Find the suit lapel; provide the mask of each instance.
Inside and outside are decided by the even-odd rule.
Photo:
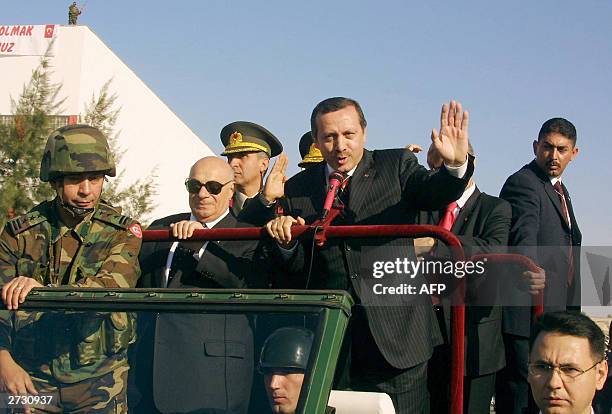
[[[358,165],[349,183],[350,188],[349,197],[349,209],[355,213],[355,217],[360,217],[360,213],[367,197],[371,192],[371,186],[375,177],[376,171],[373,161],[372,153],[368,150],[364,150],[364,154],[362,159]]]
[[[236,228],[237,220],[233,214],[232,215],[232,211],[230,211],[226,216],[213,227],[214,229],[231,228]],[[211,240],[210,243],[215,243],[221,246],[225,244],[226,240],[215,241]],[[206,251],[204,251],[205,255]]]
[[[551,201],[558,213],[561,218],[565,228],[569,231],[570,229],[565,217],[559,196],[553,187],[549,177],[539,168],[534,160],[529,164],[529,168],[532,170],[541,181],[543,185],[545,192]]]

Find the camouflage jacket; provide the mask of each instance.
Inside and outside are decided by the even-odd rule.
[[[0,235],[0,281],[3,285],[16,276],[29,276],[44,285],[59,286],[63,278],[70,286],[83,287],[126,288],[135,286],[140,274],[138,255],[142,241],[140,227],[137,223],[101,201],[94,213],[76,226],[74,230],[77,241],[76,252],[65,275],[59,274],[54,265],[54,245],[61,236],[61,227],[56,216],[54,202],[43,202],[28,213],[8,222]],[[103,375],[121,364],[126,364],[125,353],[128,345],[135,340],[135,318],[125,313],[101,313],[81,312],[66,314],[59,312],[20,312],[0,311],[0,348],[8,349],[17,363],[32,374],[71,383],[87,378]]]
[[[69,8],[69,17],[73,17],[72,18],[76,17],[81,14],[81,10],[75,5],[70,5]]]

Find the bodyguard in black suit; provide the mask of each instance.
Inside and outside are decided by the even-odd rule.
[[[463,112],[459,103],[443,106],[440,135],[435,129],[431,138],[444,157],[447,166],[435,174],[420,166],[413,154],[402,149],[373,151],[364,150],[366,135],[366,122],[358,102],[345,98],[331,98],[317,104],[310,119],[313,136],[326,162],[303,171],[290,179],[285,186],[286,215],[267,223],[271,235],[287,248],[291,247],[290,226],[295,223],[311,223],[321,215],[327,187],[327,178],[334,169],[351,176],[340,197],[345,206],[343,214],[333,224],[402,224],[414,220],[415,210],[440,208],[461,195],[471,173],[472,165],[467,159],[467,132],[468,114]],[[357,302],[347,337],[352,340],[352,355],[347,387],[357,390],[377,391],[390,393],[398,413],[413,413],[428,412],[428,397],[426,385],[426,363],[433,349],[441,340],[429,298],[411,302],[406,298],[399,298],[399,306],[389,306],[385,297],[374,297],[368,289],[374,279],[368,261],[376,260],[381,251],[389,257],[415,259],[412,243],[406,240],[364,240],[348,239],[344,241],[330,240],[324,248],[312,250],[311,243],[302,243],[280,253],[285,258],[289,273],[300,271],[302,287],[329,289],[345,289],[353,294]],[[309,272],[312,254],[312,268]]]
[[[138,387],[143,399],[135,411],[142,412],[247,413],[254,366],[252,323],[245,315],[185,314],[160,314],[154,320],[141,323],[141,345],[138,349],[136,370]],[[199,288],[266,288],[266,263],[256,241],[222,241],[192,242],[150,242],[141,252],[143,274],[142,287]],[[191,213],[177,214],[155,221],[150,229],[173,227],[173,234],[181,240],[190,237],[195,229],[210,228],[232,228],[244,226],[229,212],[229,202],[233,193],[233,171],[225,161],[216,157],[206,157],[195,163],[186,182]],[[152,389],[152,402],[148,397],[147,381]],[[153,352],[146,346],[147,340],[154,342]],[[144,357],[149,351],[149,358]]]
[[[488,414],[490,404],[495,388],[495,374],[505,366],[504,347],[502,337],[502,307],[490,305],[495,304],[499,278],[499,273],[491,266],[486,266],[487,272],[484,276],[474,275],[466,275],[467,298],[465,343],[464,414]],[[508,242],[511,218],[511,208],[508,202],[481,192],[471,179],[466,189],[460,198],[456,200],[457,205],[454,210],[454,222],[450,230],[458,237],[467,257],[477,254],[488,253],[502,253]],[[447,412],[449,405],[450,359],[450,301],[443,297],[441,306],[435,306],[436,312],[445,343],[435,348],[429,367],[432,412]],[[438,224],[444,216],[444,210],[420,213],[420,224]],[[450,250],[443,244],[436,244],[431,252],[433,256],[440,258],[450,257]],[[427,161],[431,168],[439,168],[443,160],[435,156],[430,148]],[[470,144],[469,153],[474,155]]]
[[[529,256],[544,271],[537,273],[528,272],[524,274],[531,293],[536,293],[544,288],[544,300],[548,310],[557,310],[579,306],[580,293],[579,268],[579,247],[581,243],[581,235],[567,187],[561,181],[562,174],[567,166],[578,154],[576,129],[572,123],[562,118],[553,118],[544,123],[533,145],[535,160],[507,178],[499,196],[512,204],[512,221],[509,245],[516,246],[517,252]],[[528,394],[527,374],[528,340],[530,329],[530,308],[513,306],[504,308],[503,325],[507,356],[507,366],[499,380],[497,398],[501,413],[519,413],[527,406]]]

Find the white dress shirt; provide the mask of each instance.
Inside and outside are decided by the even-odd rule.
[[[471,184],[464,192],[460,198],[456,200],[457,206],[454,210],[453,212],[453,216],[456,220],[456,218],[462,208],[464,207],[468,200],[473,194],[476,188],[475,184]]]

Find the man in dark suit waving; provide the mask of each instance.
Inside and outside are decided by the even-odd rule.
[[[245,315],[175,313],[163,314],[141,327],[141,344],[137,357],[137,382],[144,399],[134,411],[169,413],[180,412],[217,413],[247,413],[253,373],[253,339],[251,323]],[[194,164],[185,183],[189,196],[190,213],[177,214],[153,222],[149,229],[172,227],[173,233],[181,242],[162,242],[150,243],[141,251],[142,269],[146,276],[141,280],[144,287],[193,288],[266,288],[267,265],[256,241],[185,241],[196,229],[213,228],[233,228],[243,226],[231,213],[229,206],[234,190],[232,169],[223,159],[216,157],[205,157]],[[144,352],[152,352],[147,346],[147,338],[154,338],[153,362],[144,356]],[[147,388],[152,386],[152,401],[146,399],[151,393]]]
[[[443,106],[440,132],[433,130],[432,139],[446,165],[437,172],[431,172],[419,165],[414,155],[405,149],[371,151],[364,149],[367,131],[365,118],[359,104],[352,99],[336,97],[324,100],[314,108],[311,118],[312,136],[326,161],[292,177],[286,184],[284,191],[287,203],[284,209],[286,215],[267,223],[268,232],[285,248],[281,253],[290,274],[302,274],[302,287],[328,289],[345,289],[352,293],[357,303],[347,338],[351,341],[347,383],[352,389],[385,392],[391,395],[398,413],[415,413],[428,412],[428,395],[426,385],[426,363],[433,349],[441,340],[429,299],[412,302],[412,306],[387,306],[383,299],[374,306],[364,303],[366,297],[372,300],[372,292],[366,287],[374,280],[371,273],[361,270],[365,262],[376,259],[377,252],[385,252],[390,257],[415,259],[412,243],[406,240],[330,240],[323,249],[312,249],[311,242],[292,246],[290,226],[297,223],[311,223],[321,216],[330,174],[336,171],[349,177],[339,197],[344,206],[343,212],[332,224],[403,224],[413,219],[416,209],[436,209],[444,206],[461,195],[471,173],[472,165],[467,156],[468,115],[456,101]]]
[[[494,394],[496,372],[505,366],[504,347],[501,336],[502,310],[500,306],[492,306],[498,299],[497,294],[499,275],[494,266],[485,266],[486,273],[483,277],[476,274],[466,275],[467,300],[465,336],[466,340],[464,390],[464,414],[489,414],[491,398]],[[459,238],[467,258],[476,254],[491,253],[504,253],[508,242],[511,218],[511,208],[508,202],[480,191],[472,178],[461,197],[441,211],[421,212],[419,216],[419,224],[437,224],[454,233]],[[450,364],[451,360],[450,337],[450,300],[442,297],[440,306],[434,307],[445,340],[444,344],[436,348],[429,365],[431,401],[432,412],[448,412],[449,400]],[[450,251],[446,245],[428,239],[417,239],[414,244],[433,249],[429,253],[438,258],[450,258]],[[426,159],[431,169],[441,168],[442,160],[431,146]],[[469,154],[474,155],[472,146],[469,144]]]
[[[537,138],[533,143],[534,160],[509,177],[501,190],[500,197],[510,202],[512,209],[512,221],[509,245],[516,246],[517,252],[529,256],[543,271],[537,273],[525,272],[524,276],[532,295],[544,289],[544,300],[549,310],[557,310],[579,305],[580,292],[579,271],[579,250],[581,235],[567,187],[560,180],[566,167],[578,154],[576,129],[572,123],[562,118],[553,118],[543,124]],[[498,384],[497,401],[500,413],[519,413],[527,406],[528,394],[527,374],[528,352],[528,339],[530,331],[530,311],[528,307],[509,306],[504,308],[504,338],[506,346],[507,365]]]

